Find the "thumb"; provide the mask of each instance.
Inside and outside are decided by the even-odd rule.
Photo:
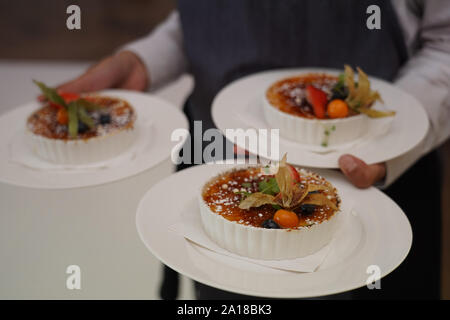
[[[386,173],[386,168],[384,163],[380,163],[371,165],[366,164],[363,160],[348,154],[339,157],[339,165],[341,170],[348,179],[354,185],[359,188],[367,188],[371,186],[385,177]]]

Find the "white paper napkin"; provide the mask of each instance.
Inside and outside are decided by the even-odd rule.
[[[301,258],[285,260],[263,260],[253,259],[234,254],[222,248],[212,241],[205,232],[202,226],[198,204],[196,199],[192,199],[190,203],[186,205],[186,210],[182,213],[180,221],[170,226],[169,230],[188,239],[192,242],[202,247],[215,252],[221,254],[237,259],[239,259],[267,267],[277,269],[298,272],[314,272],[322,263],[328,254],[332,245],[332,242],[314,254]]]

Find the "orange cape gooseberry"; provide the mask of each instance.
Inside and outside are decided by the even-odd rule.
[[[349,112],[349,110],[348,106],[346,102],[340,99],[335,99],[330,102],[329,103],[327,109],[328,116],[331,118],[343,118],[347,116]]]
[[[274,220],[277,224],[283,228],[293,228],[297,227],[299,223],[299,219],[296,213],[288,210],[280,209],[275,213],[274,218]]]

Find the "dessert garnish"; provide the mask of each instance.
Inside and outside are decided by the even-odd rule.
[[[59,93],[54,89],[47,86],[43,83],[35,80],[32,81],[39,87],[43,95],[50,104],[53,107],[57,109],[57,122],[61,125],[67,125],[68,129],[69,138],[77,138],[78,134],[94,128],[95,126],[95,121],[89,114],[90,111],[101,109],[102,107],[88,100],[90,98],[83,98],[79,95],[74,93]]]
[[[326,116],[326,110],[328,101],[327,94],[323,91],[320,89],[315,87],[315,86],[308,84],[306,87],[306,99],[312,107],[314,113],[316,117],[320,119],[324,119]]]
[[[358,67],[357,69],[358,73],[358,82],[355,84],[354,77],[354,70],[349,66],[345,64],[344,74],[340,78],[333,90],[337,92],[338,94],[343,92],[348,91],[345,101],[350,109],[358,113],[363,113],[370,117],[375,118],[390,116],[395,115],[395,111],[381,111],[371,108],[372,104],[377,100],[383,102],[378,91],[371,90],[370,86],[370,82],[367,75]]]
[[[395,111],[381,111],[373,109],[372,105],[377,101],[383,102],[379,93],[371,89],[368,77],[359,67],[357,68],[358,76],[357,82],[355,76],[353,69],[349,66],[345,64],[344,71],[338,76],[322,73],[310,73],[292,77],[281,80],[275,83],[267,90],[266,95],[270,104],[282,111],[287,113],[305,118],[320,119],[335,119],[351,117],[360,114],[364,114],[372,118],[386,117],[395,115]]]
[[[259,185],[259,191],[246,196],[239,205],[239,208],[244,210],[269,204],[279,209],[275,215],[273,220],[277,221],[277,215],[282,216],[286,216],[286,210],[296,215],[291,211],[301,206],[327,206],[337,211],[337,206],[325,195],[318,191],[329,189],[326,185],[322,185],[310,184],[306,181],[302,181],[296,169],[285,162],[288,155],[285,154],[279,164],[279,168],[274,178],[271,178],[266,181],[262,181]],[[295,221],[292,221],[293,226]],[[290,214],[294,220],[293,215]]]

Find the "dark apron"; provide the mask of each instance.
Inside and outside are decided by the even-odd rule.
[[[184,48],[190,64],[190,69],[195,81],[194,89],[184,108],[192,126],[193,120],[202,120],[203,130],[213,127],[210,109],[213,98],[225,85],[243,76],[256,72],[275,68],[298,67],[325,67],[342,69],[344,64],[360,67],[369,74],[387,80],[393,80],[401,67],[407,59],[406,47],[396,15],[390,1],[362,0],[246,0],[233,1],[227,0],[177,0],[183,32]],[[381,30],[369,30],[366,25],[367,7],[375,3],[381,8]],[[238,298],[239,296],[196,284],[198,296],[202,298]],[[174,289],[176,281],[170,278],[170,272],[167,268],[166,286],[171,281]],[[407,192],[399,198],[420,199]],[[388,282],[383,280],[383,292],[387,292]],[[405,211],[416,216],[416,213]]]
[[[343,0],[274,0],[242,0],[238,1],[220,0],[178,0],[178,6],[183,30],[184,46],[190,65],[190,70],[195,80],[195,86],[186,111],[192,120],[202,120],[205,129],[213,126],[210,113],[210,105],[217,92],[230,82],[251,73],[275,68],[296,67],[326,67],[342,69],[345,63],[360,67],[369,74],[391,81],[407,58],[406,49],[397,18],[389,1]],[[372,4],[379,4],[381,11],[381,30],[369,30],[366,25],[367,7]]]

